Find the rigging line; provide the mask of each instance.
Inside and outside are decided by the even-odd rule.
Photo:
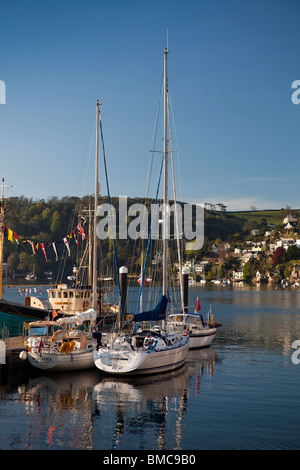
[[[146,190],[144,200],[144,204],[149,197],[150,185],[151,181],[151,177],[153,170],[154,150],[150,150],[155,147],[156,142],[158,125],[159,113],[161,105],[161,100],[163,92],[163,77],[164,73],[162,68],[162,73],[161,78],[160,89],[158,97],[158,101],[156,110],[156,114],[153,128],[151,141],[150,144],[150,148],[148,156],[148,165],[146,182]],[[134,243],[133,253],[131,259],[131,267],[130,272],[133,272],[133,266],[135,253],[137,249],[137,240],[135,240]],[[133,296],[134,294],[132,289],[132,304],[133,302]]]
[[[170,92],[168,92],[169,103],[170,107],[169,109],[172,117],[172,120],[175,137],[176,144],[176,148],[179,149],[177,133],[176,130],[174,116],[172,102]],[[181,188],[181,180],[180,167],[180,163],[179,150],[178,151],[178,170],[179,188],[179,200],[182,201]]]
[[[144,265],[141,282],[139,293],[138,301],[137,304],[136,313],[138,313],[138,309],[140,304],[140,300],[144,282],[145,278],[146,265],[149,252],[151,236],[154,221],[155,211],[156,210],[154,210],[148,240],[146,253],[145,258]],[[158,196],[161,179],[162,171],[163,170],[164,158],[162,158],[161,167],[160,171],[159,178],[156,195],[155,204],[157,203]]]
[[[180,250],[179,233],[178,219],[177,208],[176,191],[175,178],[173,152],[171,152],[171,167],[172,171],[173,189],[174,196],[175,212],[175,220],[176,232],[174,228],[174,232],[176,233],[177,246],[178,257],[179,269],[180,284],[181,298],[182,308],[184,312],[184,298],[182,278],[182,262]],[[170,121],[170,108],[169,95],[167,96],[168,100],[168,108],[169,130],[169,134],[170,146],[172,150],[171,126]]]
[[[106,182],[107,183],[108,201],[111,207],[111,200],[109,186],[108,176],[105,151],[103,134],[102,123],[100,108],[99,109],[99,115],[100,129],[102,145],[104,163]],[[113,244],[115,263],[116,272],[118,289],[120,298],[121,298],[121,294],[120,283],[118,266],[116,250],[115,239],[114,232],[113,235]],[[122,302],[120,302],[122,318],[123,318],[124,314],[122,304]],[[112,227],[113,232],[114,230],[112,215],[111,210],[110,212]]]
[[[155,120],[150,149],[154,149],[157,135],[158,123],[160,109],[161,105],[161,101],[163,92],[163,70],[162,72],[162,76],[161,81],[160,90],[157,107]],[[153,156],[154,150],[150,150],[149,152],[149,156],[148,160],[152,160],[148,164],[148,173],[149,171],[148,180],[148,184],[146,192],[146,198],[148,197],[150,184],[153,165]]]

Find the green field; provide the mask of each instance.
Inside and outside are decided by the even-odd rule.
[[[247,211],[243,211],[229,212],[227,213],[236,216],[234,217],[242,218],[246,220],[254,220],[260,223],[262,219],[266,219],[268,224],[273,224],[278,225],[283,223],[283,219],[287,214],[292,213],[295,217],[299,217],[300,211],[298,210],[293,210],[289,211],[285,209],[286,210],[265,210]]]

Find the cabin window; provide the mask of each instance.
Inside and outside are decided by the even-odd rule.
[[[61,292],[58,292],[57,295],[58,298],[61,298]]]
[[[52,299],[53,298],[55,298],[56,297],[56,293],[55,292],[51,292]]]
[[[74,295],[73,291],[70,291],[69,293],[69,297],[72,298],[74,297]]]
[[[66,298],[68,297],[68,292],[63,292],[63,297]]]

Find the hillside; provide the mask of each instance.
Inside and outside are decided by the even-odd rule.
[[[5,201],[6,214],[5,221],[4,261],[7,265],[7,272],[8,278],[23,279],[26,274],[31,272],[34,268],[40,280],[46,279],[46,273],[52,272],[53,279],[57,276],[62,264],[62,258],[66,253],[65,239],[67,240],[70,250],[70,256],[66,256],[63,262],[66,267],[67,274],[71,274],[72,268],[81,257],[86,241],[81,243],[80,251],[72,236],[72,232],[76,229],[77,238],[81,238],[76,227],[84,220],[88,221],[88,215],[87,208],[91,206],[92,196],[86,196],[81,199],[67,196],[61,199],[53,197],[47,201],[42,200],[36,201],[23,197],[19,198],[13,197]],[[251,227],[265,229],[271,223],[278,225],[282,224],[283,218],[286,214],[285,210],[271,211],[229,212],[205,210],[204,228],[205,242],[203,249],[198,252],[184,253],[187,258],[192,257],[200,260],[206,254],[210,252],[212,246],[215,242],[244,240],[249,235]],[[136,243],[133,239],[121,240],[117,238],[116,242],[119,265],[133,265],[138,263],[139,256],[135,251]],[[111,258],[112,244],[108,239],[101,241],[101,257],[107,270],[108,262]],[[146,203],[140,197],[127,200],[128,206],[139,203]],[[118,218],[118,198],[112,198],[112,202]],[[108,201],[106,197],[99,197],[99,205],[103,204]],[[57,258],[53,249],[54,242],[57,249]],[[153,203],[150,199],[146,205]],[[176,249],[171,247],[174,253]],[[131,222],[129,217],[127,222]]]

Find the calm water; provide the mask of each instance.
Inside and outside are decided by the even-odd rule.
[[[24,377],[11,377],[8,383],[0,385],[0,449],[64,450],[77,449],[112,450],[207,450],[300,449],[299,413],[300,409],[300,365],[293,364],[291,357],[294,351],[291,346],[294,340],[300,339],[300,291],[217,287],[213,289],[203,288],[193,288],[190,293],[190,304],[199,296],[203,315],[207,312],[210,304],[217,321],[223,324],[210,348],[189,352],[187,364],[175,373],[137,379],[114,379],[104,376],[97,370],[68,374],[64,373],[48,375],[35,371]]]

